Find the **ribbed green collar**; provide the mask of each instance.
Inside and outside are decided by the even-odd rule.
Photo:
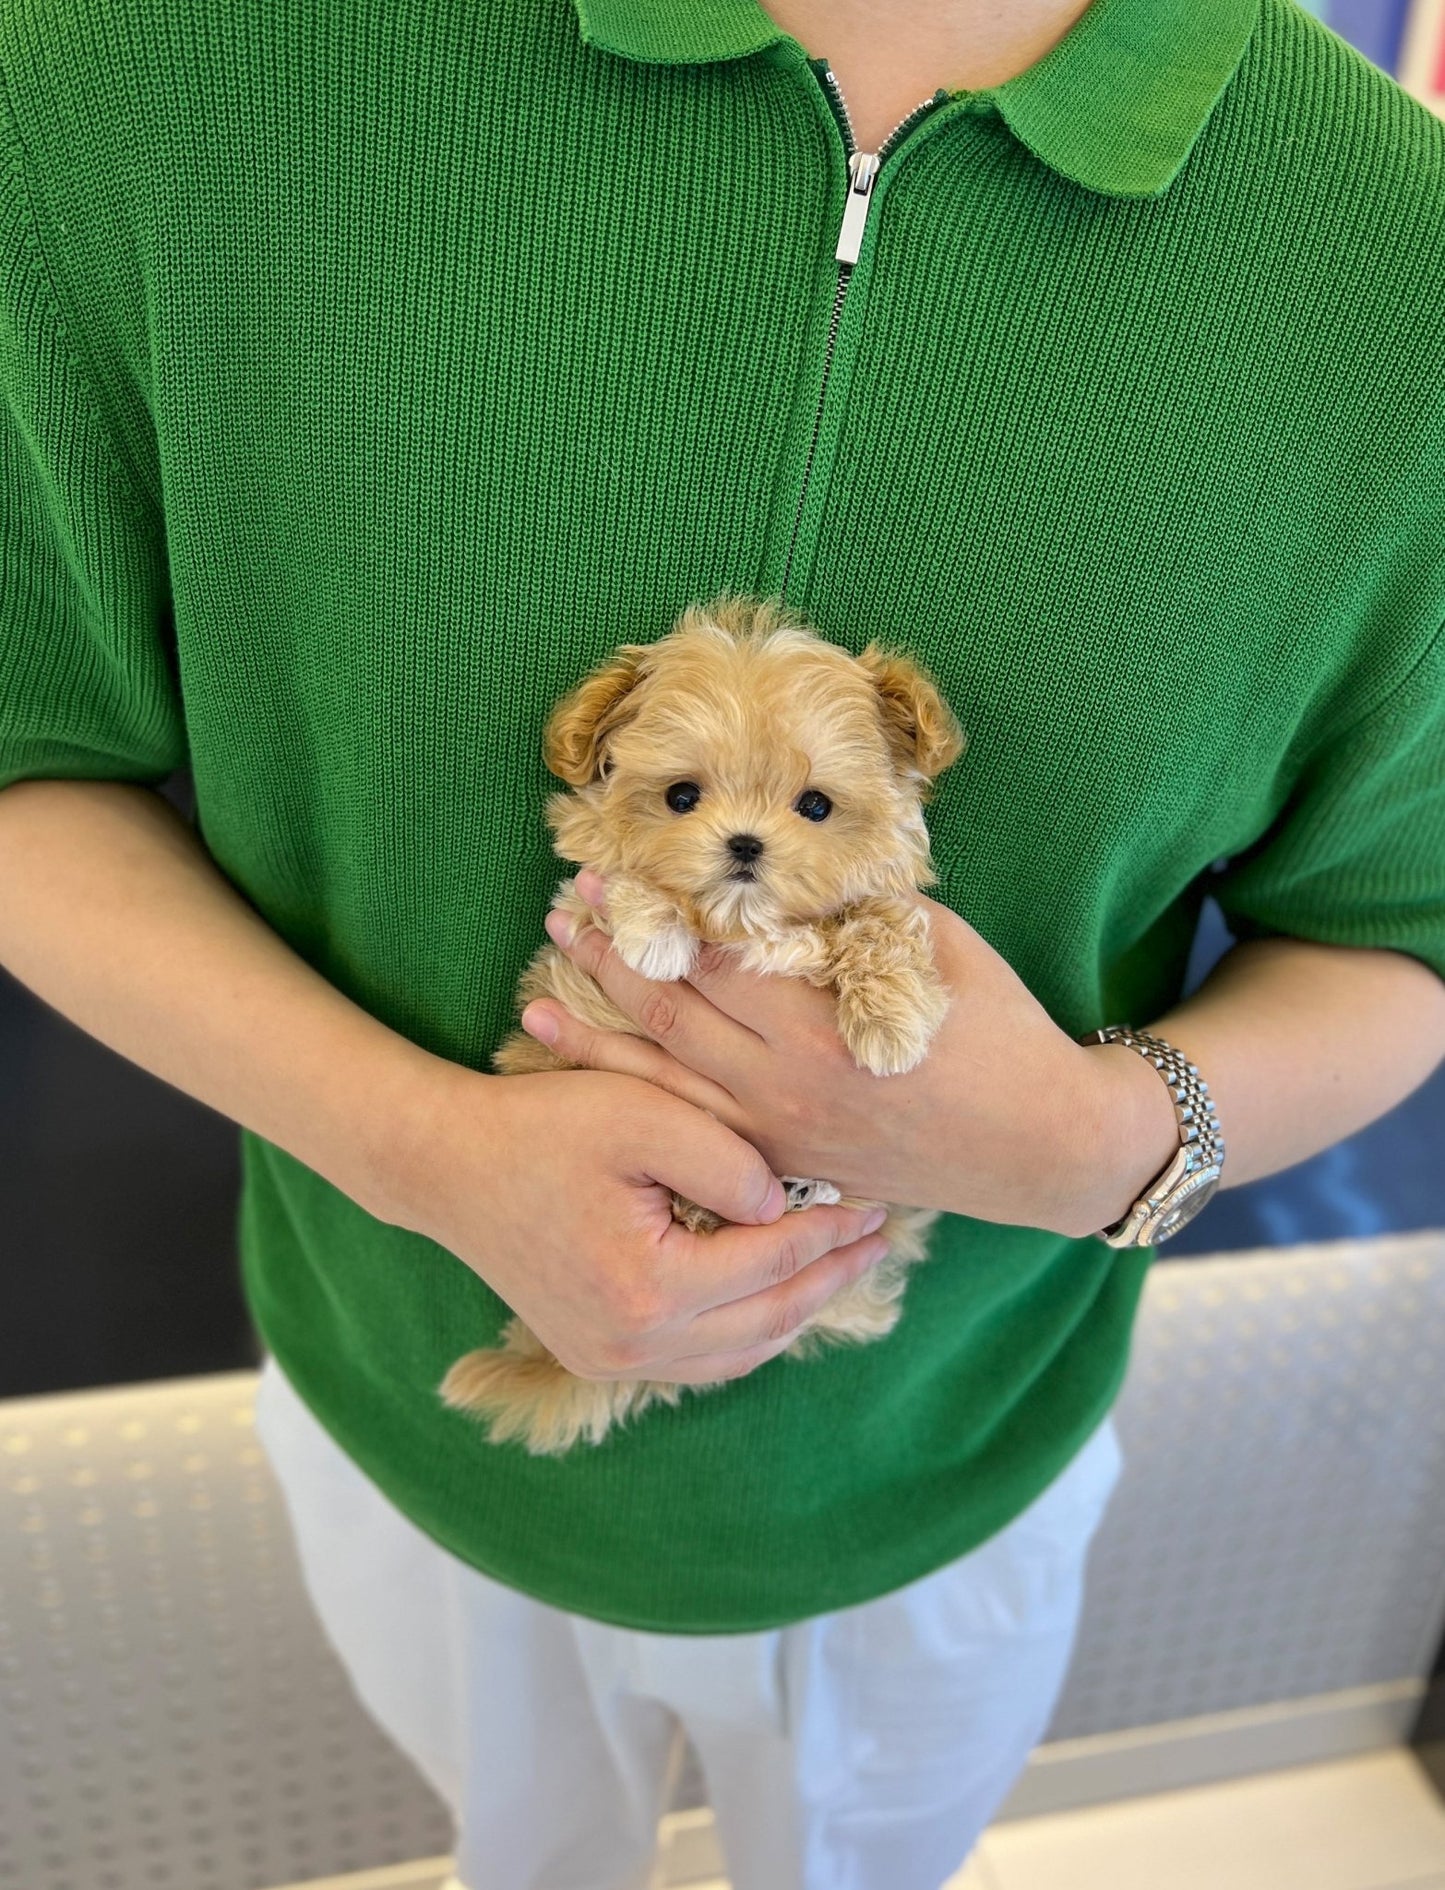
[[[1162,193],[1176,177],[1241,59],[1257,18],[1259,0],[1094,0],[1070,30],[1037,64],[1011,80],[975,95],[991,99],[1014,134],[1040,159],[1069,180],[1110,196],[1153,196]],[[742,57],[787,37],[756,0],[575,0],[585,42],[637,61],[699,63]]]

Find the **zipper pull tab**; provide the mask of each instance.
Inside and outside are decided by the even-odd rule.
[[[872,186],[879,167],[879,159],[874,153],[854,152],[849,159],[849,188],[835,256],[836,261],[853,264],[857,261],[871,197]]]

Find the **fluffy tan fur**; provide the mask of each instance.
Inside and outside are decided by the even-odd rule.
[[[839,1033],[858,1065],[883,1077],[921,1062],[945,1014],[948,998],[930,955],[925,916],[906,895],[935,881],[922,809],[935,776],[962,753],[965,737],[933,682],[908,658],[871,645],[857,657],[826,641],[777,602],[730,595],[688,608],[668,635],[649,645],[625,645],[556,706],[543,737],[547,767],[573,791],[551,795],[546,810],[560,857],[589,864],[608,879],[606,922],[563,880],[553,905],[609,933],[621,959],[655,981],[686,977],[702,940],[734,948],[744,969],[801,977],[836,994]],[[558,1454],[582,1439],[599,1443],[613,1425],[659,1402],[675,1405],[681,1392],[717,1389],[651,1380],[587,1380],[568,1372],[517,1317],[503,1328],[500,1348],[472,1351],[452,1365],[439,1390],[448,1406],[489,1418],[492,1441],[519,1440],[534,1454]],[[892,1205],[882,1232],[892,1251],[803,1325],[787,1353],[807,1358],[823,1344],[880,1338],[897,1323],[907,1267],[922,1258],[934,1212]],[[597,1027],[643,1034],[561,950],[545,943],[519,980],[518,1009],[545,995]],[[494,1054],[494,1069],[512,1075],[572,1066],[519,1029]],[[701,1232],[722,1224],[711,1212],[673,1196],[674,1217]],[[809,789],[827,795],[832,808],[821,822],[802,817],[796,804]],[[665,791],[684,781],[702,790],[690,811],[672,811]],[[754,862],[740,862],[727,841],[743,833],[762,843]]]

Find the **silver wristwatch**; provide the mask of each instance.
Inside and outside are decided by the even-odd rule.
[[[1179,1124],[1181,1146],[1163,1172],[1155,1179],[1120,1221],[1099,1231],[1096,1237],[1116,1249],[1155,1245],[1175,1234],[1200,1211],[1219,1187],[1225,1147],[1219,1127],[1215,1105],[1195,1065],[1172,1046],[1147,1033],[1116,1025],[1089,1032],[1080,1043],[1124,1043],[1149,1060],[1159,1071],[1170,1090]]]

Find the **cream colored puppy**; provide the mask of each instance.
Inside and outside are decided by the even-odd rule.
[[[607,878],[606,920],[562,881],[553,905],[608,933],[620,958],[647,979],[685,979],[702,940],[733,948],[743,969],[801,977],[836,994],[838,1031],[857,1064],[881,1077],[910,1070],[924,1057],[949,1001],[931,957],[925,913],[908,894],[935,881],[922,809],[934,777],[962,753],[965,737],[933,683],[911,660],[870,645],[858,658],[822,638],[775,602],[727,596],[687,609],[670,633],[652,644],[624,646],[555,707],[543,737],[546,765],[574,791],[550,796],[546,811],[560,857],[586,863]],[[489,1418],[491,1441],[520,1440],[532,1454],[557,1454],[657,1402],[718,1387],[645,1380],[585,1380],[567,1371],[516,1316],[503,1328],[500,1348],[470,1351],[448,1370],[439,1391],[448,1406]],[[787,1352],[805,1358],[822,1343],[878,1339],[897,1323],[906,1267],[922,1258],[935,1212],[894,1205],[881,1231],[892,1251],[802,1325]],[[593,1026],[643,1034],[550,940],[530,962],[519,983],[518,1007],[551,996]],[[503,1075],[574,1067],[519,1029],[500,1045],[492,1064]],[[841,1198],[828,1182],[785,1179],[791,1208]],[[716,1214],[673,1195],[673,1216],[697,1232],[722,1225]]]

